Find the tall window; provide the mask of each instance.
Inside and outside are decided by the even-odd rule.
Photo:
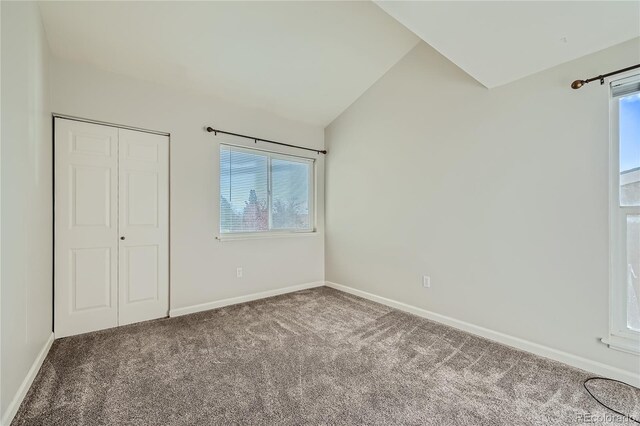
[[[243,234],[275,232],[281,233],[292,232],[312,232],[314,227],[313,207],[314,173],[314,160],[227,145],[220,145],[220,234],[245,233]]]
[[[611,232],[612,268],[610,336],[607,343],[616,348],[633,352],[640,352],[640,167],[640,75],[619,80],[611,83],[612,141],[611,154],[612,182],[611,201]]]

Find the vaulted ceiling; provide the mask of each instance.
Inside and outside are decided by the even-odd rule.
[[[234,2],[147,1],[117,2],[64,2],[48,1],[40,3],[45,29],[53,55],[75,62],[87,63],[101,69],[163,84],[197,91],[246,106],[268,110],[284,117],[321,126],[327,125],[363,93],[422,39],[488,88],[495,87],[627,40],[640,36],[640,1],[577,1],[378,1]]]
[[[196,90],[246,106],[268,110],[285,117],[322,126],[327,125],[420,41],[417,37],[371,2],[193,2],[182,1],[162,2],[46,2],[40,3],[45,29],[53,55],[77,62],[88,63],[104,70],[165,84]]]
[[[462,69],[488,88],[499,86],[557,65],[640,36],[640,1],[608,1],[376,1],[379,6]]]

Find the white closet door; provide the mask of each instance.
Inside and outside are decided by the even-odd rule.
[[[119,321],[120,325],[168,316],[168,309],[168,141],[168,136],[119,129],[119,233]]]
[[[117,326],[118,322],[117,298],[118,262],[118,202],[117,197],[118,175],[118,129],[114,128],[56,118],[55,123],[55,267],[55,328],[56,338]]]

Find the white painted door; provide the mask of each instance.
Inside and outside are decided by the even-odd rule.
[[[168,136],[119,129],[119,233],[119,325],[168,316],[168,308]]]
[[[159,135],[57,118],[55,125],[55,328],[56,338],[168,316],[168,137]]]
[[[55,292],[55,333],[57,338],[116,326],[118,322],[117,298],[118,262],[118,129],[63,119],[56,119],[55,130]]]

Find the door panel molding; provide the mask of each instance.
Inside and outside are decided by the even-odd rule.
[[[113,257],[110,247],[98,247],[94,248],[78,248],[70,250],[71,271],[72,275],[71,277],[73,290],[70,294],[72,297],[71,307],[73,312],[85,311],[108,308],[112,308],[112,302],[110,288],[111,277],[110,266]],[[100,277],[94,276],[100,273],[104,274]],[[86,257],[79,261],[78,257]],[[89,285],[81,285],[86,281]],[[98,286],[102,281],[103,287]],[[93,259],[87,258],[93,255]],[[92,283],[97,287],[91,287]]]

